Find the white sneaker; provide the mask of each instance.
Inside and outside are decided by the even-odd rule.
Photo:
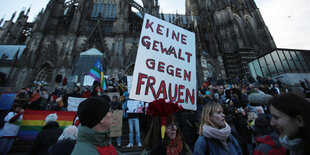
[[[129,147],[133,147],[133,145],[134,144],[130,143],[126,146]]]
[[[140,143],[136,144],[140,147],[142,147],[142,144]]]

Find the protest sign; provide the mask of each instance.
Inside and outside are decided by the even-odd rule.
[[[145,14],[141,33],[137,55],[135,65],[130,94],[130,99],[141,100],[141,101],[150,102],[156,99],[163,98],[167,99],[171,101],[176,101],[183,106],[183,109],[196,110],[196,63],[195,34],[191,32],[169,23],[147,14]]]
[[[9,110],[11,107],[15,99],[16,95],[16,93],[3,93],[1,94],[0,105],[0,110]]]
[[[143,113],[144,103],[143,101],[129,100],[127,102],[127,109],[128,107],[127,113]]]
[[[77,109],[80,103],[86,99],[87,98],[81,98],[73,97],[69,97],[68,100],[68,105],[67,110],[70,111],[77,111]]]
[[[117,137],[122,136],[122,126],[123,114],[123,110],[115,110],[113,113],[112,121],[112,125],[110,129],[111,130],[110,135],[112,137]]]
[[[128,92],[130,92],[131,88],[132,80],[132,76],[127,76],[127,84]]]
[[[85,75],[84,78],[83,86],[92,86],[94,81],[96,80],[89,75]]]

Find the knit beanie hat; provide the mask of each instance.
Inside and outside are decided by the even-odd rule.
[[[272,131],[270,129],[269,122],[263,117],[261,116],[257,118],[254,121],[254,130],[256,133],[257,134],[267,134]]]
[[[109,111],[110,107],[109,102],[103,98],[99,97],[92,97],[88,98],[79,104],[81,105],[78,106],[78,110],[77,112],[81,125],[91,128],[98,124],[105,116]]]

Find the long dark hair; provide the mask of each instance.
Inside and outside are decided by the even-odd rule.
[[[144,148],[145,146],[145,149],[149,150],[151,149],[161,142],[162,142],[161,133],[161,118],[159,117],[152,117],[152,121],[151,126],[146,138]],[[167,125],[174,123],[177,123],[176,117],[173,115],[172,115],[167,118]],[[181,132],[179,128],[179,126],[177,126],[177,130],[176,134],[181,138],[182,142],[184,142],[182,133]],[[169,142],[169,139],[167,135],[165,135],[164,142]]]
[[[303,97],[299,95],[291,93],[281,95],[277,96],[270,100],[269,104],[269,108],[272,104],[273,107],[282,112],[288,115],[293,118],[294,118],[298,115],[300,115],[303,119],[304,123],[304,127],[301,127],[298,134],[300,134],[302,137],[304,141],[304,148],[305,154],[310,154],[310,106],[310,102],[308,101]]]

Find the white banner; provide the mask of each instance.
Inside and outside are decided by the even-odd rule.
[[[132,78],[134,77],[130,76],[127,76],[127,84],[128,92],[130,92],[132,83]]]
[[[145,13],[139,44],[135,65],[130,94],[129,98],[147,102],[151,102],[156,99],[165,98],[171,101],[176,101],[183,106],[183,109],[196,110],[196,63],[195,34],[191,32],[169,23]]]
[[[68,105],[67,110],[70,111],[77,111],[77,109],[80,103],[86,99],[88,98],[83,98],[69,97],[68,100]]]
[[[85,75],[84,78],[83,86],[92,86],[94,81],[95,81],[95,79],[89,75]]]
[[[128,107],[127,113],[144,113],[143,109],[144,107],[144,103],[143,101],[129,100],[127,102],[127,109]]]

